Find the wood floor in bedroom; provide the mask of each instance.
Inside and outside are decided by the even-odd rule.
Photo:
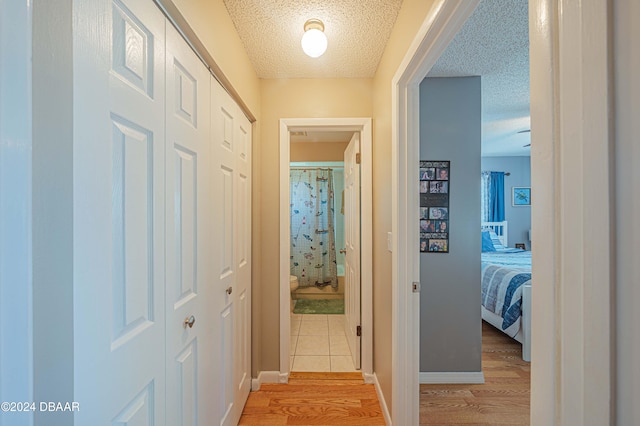
[[[485,384],[473,385],[420,385],[420,425],[470,425],[479,426],[508,425],[512,426],[529,425],[530,401],[530,364],[522,360],[521,345],[483,321],[482,327],[482,341],[483,345],[482,366],[485,378]]]

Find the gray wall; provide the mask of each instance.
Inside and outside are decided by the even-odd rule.
[[[510,176],[505,176],[504,184],[505,192],[505,218],[508,222],[508,243],[511,248],[517,243],[525,243],[528,250],[531,246],[528,237],[528,232],[531,227],[531,207],[526,206],[512,207],[512,186],[531,186],[531,169],[529,156],[509,156],[507,157],[482,157],[481,163],[482,171],[499,171],[510,172]],[[532,194],[532,200],[535,200],[535,194]]]
[[[640,299],[640,266],[638,260],[640,249],[640,226],[638,220],[640,216],[640,154],[640,126],[638,122],[638,112],[640,108],[640,85],[637,77],[640,72],[640,58],[636,45],[640,32],[637,22],[640,18],[640,8],[636,0],[621,0],[614,3],[615,18],[614,33],[615,118],[615,161],[616,165],[615,188],[615,220],[616,285],[615,329],[615,366],[616,370],[615,389],[616,425],[640,425],[640,409],[637,404],[640,399],[640,369],[638,361],[640,357],[640,335],[638,303]],[[601,244],[602,242],[588,241],[592,244]]]
[[[481,133],[481,84],[479,76],[457,78],[426,78],[420,86],[420,160],[450,160],[450,218],[449,253],[421,253],[421,267],[420,372],[481,372],[481,359],[480,214]]]

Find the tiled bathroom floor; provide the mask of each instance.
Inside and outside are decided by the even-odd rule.
[[[344,329],[344,315],[323,315],[295,314],[291,313],[291,371],[302,372],[351,372],[355,371]]]

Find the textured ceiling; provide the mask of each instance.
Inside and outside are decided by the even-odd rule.
[[[528,4],[527,0],[483,0],[429,73],[427,77],[458,76],[481,76],[482,110],[482,155],[530,155],[530,149],[522,146],[530,143],[530,133],[517,133],[518,131],[530,129],[529,88],[529,71]]]
[[[403,0],[223,0],[257,74],[261,78],[369,78],[374,76]],[[304,23],[312,17],[323,21],[328,42],[327,52],[319,58],[310,58],[303,53],[300,43],[304,30]]]
[[[223,0],[258,76],[263,78],[373,78],[403,0]],[[530,133],[517,133],[530,128],[529,98],[528,17],[528,0],[481,0],[478,7],[429,73],[428,77],[459,76],[481,76],[482,92],[482,152],[483,156],[498,155],[530,155],[530,149],[523,146],[530,143]],[[324,21],[328,44],[327,52],[319,58],[310,58],[303,53],[300,45],[304,23],[312,17]]]

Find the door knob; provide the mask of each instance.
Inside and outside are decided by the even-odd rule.
[[[183,321],[183,326],[186,330],[187,325],[190,328],[192,328],[195,322],[195,318],[192,314],[190,317],[185,318],[184,323]]]
[[[346,249],[342,249],[338,251],[341,253],[346,254],[347,250]]]
[[[226,292],[229,296],[232,292],[232,288],[231,286],[226,289]]]

